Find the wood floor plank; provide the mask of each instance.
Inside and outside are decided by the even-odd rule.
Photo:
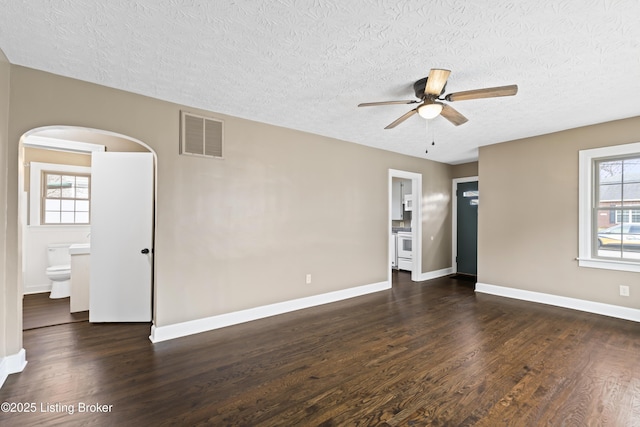
[[[48,408],[74,408],[74,413],[53,410],[28,413],[0,413],[0,425],[99,425],[360,426],[458,425],[479,426],[589,425],[634,426],[640,418],[640,367],[636,360],[640,349],[640,328],[637,323],[476,293],[471,282],[446,278],[413,284],[406,273],[394,273],[394,289],[157,344],[148,341],[149,324],[92,324],[82,322],[25,330],[24,343],[29,363],[23,373],[9,376],[0,392],[0,402],[33,402]],[[109,412],[78,412],[80,403],[111,405]]]
[[[23,330],[27,330],[32,329],[62,324],[87,321],[88,319],[88,311],[73,313],[70,312],[70,297],[51,299],[48,292],[46,293],[27,294],[23,296]]]

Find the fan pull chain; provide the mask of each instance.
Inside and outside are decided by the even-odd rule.
[[[430,128],[429,124],[430,120],[426,120],[426,123],[427,137],[430,129],[431,131],[431,137],[432,141],[431,145],[434,146],[435,146],[435,140],[433,126],[431,126],[431,130]],[[428,154],[428,147],[425,151],[425,154]]]

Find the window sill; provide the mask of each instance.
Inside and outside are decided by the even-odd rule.
[[[602,269],[622,271],[636,272],[640,272],[640,263],[623,261],[619,260],[598,259],[594,258],[579,258],[578,261],[580,267],[597,268]]]
[[[37,224],[27,225],[28,229],[35,232],[45,232],[55,230],[79,230],[83,229],[90,230],[91,226],[90,224],[67,224],[63,225]]]

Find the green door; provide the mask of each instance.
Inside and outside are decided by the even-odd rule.
[[[457,188],[457,256],[457,274],[477,275],[477,230],[478,208],[478,181],[470,182],[458,183]]]

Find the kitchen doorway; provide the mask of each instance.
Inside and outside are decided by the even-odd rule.
[[[393,225],[394,211],[398,210],[397,203],[405,204],[410,203],[411,219],[409,224],[403,224],[405,239],[403,244],[404,248],[410,247],[410,260],[408,260],[406,251],[404,252],[405,258],[404,263],[410,262],[411,281],[421,281],[422,271],[422,174],[412,172],[393,169],[389,169],[388,176],[388,223],[387,221],[389,239],[388,242],[388,269],[389,273],[388,280],[391,285],[393,282],[394,265],[397,266],[397,233],[393,232]],[[394,196],[394,183],[397,179],[408,180],[411,182],[411,193],[403,194],[401,198]],[[410,239],[408,243],[406,239]]]

